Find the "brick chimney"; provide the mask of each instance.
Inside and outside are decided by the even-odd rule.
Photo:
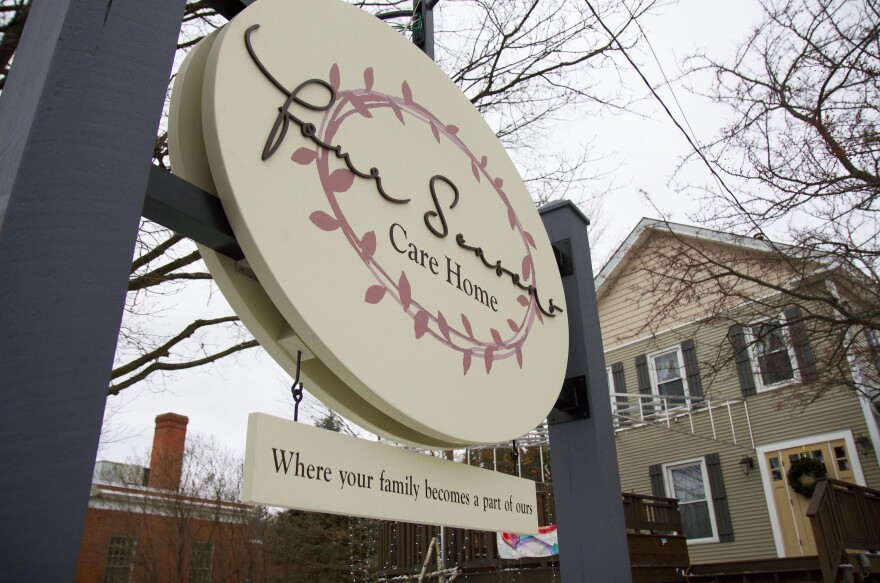
[[[169,490],[179,490],[184,455],[186,428],[189,421],[188,417],[172,413],[166,413],[156,417],[148,485],[150,487]]]

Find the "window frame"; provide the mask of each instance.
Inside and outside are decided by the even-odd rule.
[[[757,393],[774,390],[801,382],[799,363],[791,336],[791,331],[784,311],[778,313],[776,317],[755,319],[746,325],[744,331],[747,341],[749,359],[752,366],[755,383],[755,389]],[[792,377],[778,382],[767,384],[763,380],[757,348],[757,337],[752,328],[778,320],[780,323],[780,327],[792,370]]]
[[[193,541],[191,550],[188,581],[191,583],[200,583],[204,581],[213,581],[214,542],[210,541]],[[205,566],[197,564],[197,555],[202,554],[206,549],[207,562]]]
[[[109,536],[107,547],[107,554],[105,555],[104,572],[102,581],[131,581],[132,579],[137,548],[137,541],[134,537],[120,534],[114,534]],[[111,564],[111,559],[116,558],[118,556],[124,558],[127,562],[123,564]],[[124,554],[113,554],[114,548],[121,548],[126,551]]]
[[[685,402],[688,403],[691,396],[687,376],[683,352],[680,344],[653,352],[646,355],[647,362],[652,394],[660,398],[673,398],[676,396],[664,395],[660,394],[659,380],[655,363],[655,358],[672,352],[676,352],[682,385]]]
[[[679,500],[675,495],[672,478],[672,470],[683,467],[699,464],[705,496],[705,502],[709,512],[709,516],[712,533],[712,537],[692,538],[686,538],[687,545],[696,544],[706,544],[719,543],[720,539],[713,496],[705,457],[697,457],[688,459],[672,462],[662,464],[662,474],[664,482],[664,486],[667,496]]]

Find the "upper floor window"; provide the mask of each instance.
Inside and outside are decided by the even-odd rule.
[[[132,537],[118,536],[111,536],[110,538],[105,568],[104,579],[104,583],[127,583],[131,580],[134,560],[136,541]]]
[[[637,405],[642,419],[670,409],[680,409],[698,401],[704,396],[700,375],[695,342],[691,339],[686,339],[679,345],[668,347],[650,354],[640,354],[634,358],[640,396]]]
[[[747,397],[759,391],[776,388],[794,382],[808,383],[816,381],[819,377],[809,337],[808,323],[815,322],[815,316],[796,306],[788,306],[777,316],[759,320],[746,325],[735,324],[730,327],[727,335],[733,349],[733,355],[742,396]]]
[[[779,318],[764,321],[753,324],[748,328],[752,345],[752,356],[758,382],[758,389],[769,388],[789,382],[798,380],[797,370],[794,365],[796,358],[789,334],[785,326],[785,319],[781,314]]]
[[[674,348],[649,355],[652,387],[652,392],[660,396],[674,397],[688,395],[688,387],[683,365],[684,361],[680,347]]]

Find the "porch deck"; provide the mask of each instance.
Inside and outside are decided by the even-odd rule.
[[[624,493],[622,497],[634,583],[676,583],[684,581],[683,574],[688,565],[687,545],[681,531],[681,521],[676,500]],[[456,569],[459,578],[465,577],[471,583],[542,583],[560,580],[558,557],[534,558],[507,560],[499,558],[496,533],[453,528],[444,528],[444,566]],[[389,522],[380,527],[379,551],[380,581],[403,580],[404,577],[417,575],[422,569],[432,538],[440,539],[440,527],[423,525]],[[555,511],[549,489],[541,484],[537,484],[539,524],[555,524]],[[438,570],[433,560],[429,560],[428,573]]]
[[[810,511],[821,556],[756,560],[690,565],[677,502],[673,499],[627,494],[622,494],[633,583],[859,583],[880,582],[880,498],[880,492],[842,482],[822,480],[814,496]],[[471,583],[536,583],[560,581],[558,557],[506,560],[498,558],[497,533],[451,528],[444,530],[443,563],[447,579],[464,577]],[[423,525],[388,522],[381,525],[378,556],[381,568],[379,581],[417,580],[433,538],[441,540],[440,527]],[[540,524],[555,524],[555,513],[551,493],[546,485],[536,483]],[[432,561],[425,572],[430,573],[437,570]],[[436,580],[436,576],[423,579]]]

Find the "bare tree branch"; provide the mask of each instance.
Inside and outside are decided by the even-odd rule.
[[[698,53],[687,60],[691,84],[702,82],[709,73],[712,83],[708,90],[691,90],[724,106],[730,120],[716,138],[686,158],[679,170],[704,160],[724,183],[678,184],[681,192],[695,196],[702,210],[690,217],[695,223],[749,238],[751,251],[715,245],[668,233],[668,246],[648,252],[637,267],[646,278],[632,295],[650,294],[656,303],[639,333],[658,333],[689,306],[698,305],[706,321],[748,327],[755,317],[770,321],[785,305],[799,308],[797,321],[823,349],[823,377],[792,397],[806,403],[835,387],[847,387],[871,396],[880,382],[877,344],[872,340],[880,330],[880,59],[880,12],[877,1],[851,2],[844,0],[763,0],[764,19],[730,58]],[[857,358],[868,372],[867,380],[854,378],[847,359]],[[719,355],[719,361],[733,357],[729,350]],[[756,239],[765,247],[756,252]]]
[[[199,329],[209,326],[240,321],[237,316],[228,316],[211,320],[197,320],[191,323],[178,334],[146,355],[132,361],[125,365],[114,368],[111,375],[111,379],[115,379],[119,377],[130,373],[151,361],[158,358],[170,356],[170,350],[184,340],[190,337]]]
[[[136,258],[132,263],[130,273],[134,273],[140,268],[145,266],[165,253],[172,247],[184,239],[181,235],[175,233],[163,242],[157,245],[142,255]]]
[[[128,291],[130,292],[135,291],[176,279],[207,279],[199,274],[178,274],[168,275],[178,269],[196,262],[200,260],[201,256],[198,251],[195,251],[183,257],[175,259],[148,272],[131,278],[129,282]]]
[[[176,371],[203,366],[244,350],[258,346],[260,344],[255,340],[251,340],[230,347],[224,350],[199,359],[190,360],[185,362],[180,362],[172,363],[160,361],[154,361],[149,365],[136,374],[117,384],[111,384],[108,388],[108,395],[116,395],[122,390],[139,382],[145,379],[151,374],[158,371]]]

